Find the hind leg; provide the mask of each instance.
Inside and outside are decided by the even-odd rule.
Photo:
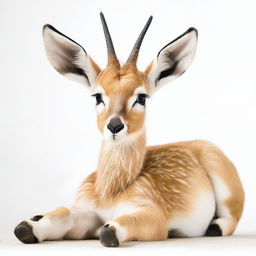
[[[98,230],[103,224],[97,214],[91,211],[90,212],[79,209],[68,209],[64,207],[60,207],[53,211],[43,215],[37,215],[29,220],[23,221],[15,228],[14,232],[16,236],[21,242],[26,243],[35,243],[47,240],[74,239],[85,239],[95,237],[97,237]]]
[[[244,202],[244,193],[239,176],[236,169],[232,163],[224,154],[221,150],[211,143],[206,141],[197,141],[179,143],[189,149],[197,158],[202,167],[204,168],[208,175],[212,183],[214,191],[216,203],[216,218],[212,222],[208,228],[206,235],[210,236],[225,235],[230,235],[234,232],[242,213]]]
[[[241,195],[243,195],[242,191],[240,191],[238,186],[238,192],[241,192],[240,197],[231,189],[225,181],[216,175],[211,175],[211,177],[214,187],[216,202],[216,217],[209,226],[206,233],[206,236],[221,236],[232,235],[235,230],[239,220],[243,206],[243,200],[241,200]]]
[[[212,182],[216,201],[216,219],[213,220],[206,233],[206,235],[231,235],[235,230],[242,213],[244,201],[244,192],[236,169],[231,161],[225,156],[223,152],[214,145],[208,142],[202,141],[198,141],[196,154],[200,163],[204,168],[208,174]]]
[[[216,202],[216,218],[212,222],[208,228],[206,235],[209,236],[216,236],[221,235],[225,236],[228,235],[232,235],[235,230],[241,215],[243,207],[243,191],[240,183],[236,184],[236,186],[229,184],[230,179],[236,180],[236,177],[229,177],[231,178],[221,176],[216,173],[211,173],[210,176],[213,184]],[[217,165],[220,169],[221,164]]]

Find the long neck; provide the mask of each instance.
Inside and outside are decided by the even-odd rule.
[[[144,160],[146,150],[145,141],[145,134],[144,130],[141,134],[132,139],[128,142],[116,143],[103,142],[102,144],[100,156],[97,171],[97,176],[95,186],[96,191],[101,198],[115,196],[124,191],[129,185],[135,181],[141,170]]]

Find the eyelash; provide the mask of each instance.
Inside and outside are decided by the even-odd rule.
[[[146,104],[146,99],[149,98],[149,95],[145,94],[141,93],[143,94],[138,94],[137,98],[133,105],[133,106],[137,103],[138,103],[143,106],[147,105]]]
[[[149,98],[149,95],[141,93],[142,94],[138,94],[137,98],[132,107],[135,107],[133,106],[137,103],[143,106],[147,105],[146,104],[146,99]],[[96,102],[96,106],[102,103],[105,105],[104,101],[103,100],[102,95],[101,93],[97,93],[92,95],[94,98],[95,96]]]
[[[102,94],[101,93],[98,93],[94,94],[91,96],[95,97],[96,101],[96,106],[102,103],[105,105],[104,100],[103,102]]]

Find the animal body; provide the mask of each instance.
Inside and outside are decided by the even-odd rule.
[[[220,236],[231,235],[234,231],[242,213],[244,198],[243,190],[236,170],[234,166],[221,150],[211,143],[206,141],[189,141],[150,147],[146,146],[144,119],[148,98],[159,88],[184,73],[191,63],[195,54],[198,34],[196,28],[191,28],[161,49],[154,61],[150,63],[145,72],[138,71],[136,64],[140,47],[145,34],[152,20],[151,16],[138,38],[126,63],[121,66],[116,56],[110,34],[104,17],[101,12],[101,19],[106,40],[108,55],[107,67],[102,71],[87,53],[82,46],[60,32],[50,25],[45,25],[43,29],[43,35],[46,52],[50,62],[57,71],[68,78],[79,82],[86,86],[95,98],[97,114],[97,125],[103,136],[97,170],[84,180],[79,189],[74,203],[71,208],[60,207],[49,213],[34,216],[32,219],[21,222],[15,229],[15,236],[24,243],[34,243],[46,240],[99,238],[103,246],[114,247],[123,242],[134,240],[146,241],[161,240],[172,237]]]

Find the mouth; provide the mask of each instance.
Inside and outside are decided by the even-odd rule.
[[[127,137],[128,133],[127,132],[128,129],[126,127],[120,131],[116,132],[112,132],[107,128],[105,128],[103,134],[103,138],[106,140],[114,142],[112,143],[116,142],[120,142]]]

